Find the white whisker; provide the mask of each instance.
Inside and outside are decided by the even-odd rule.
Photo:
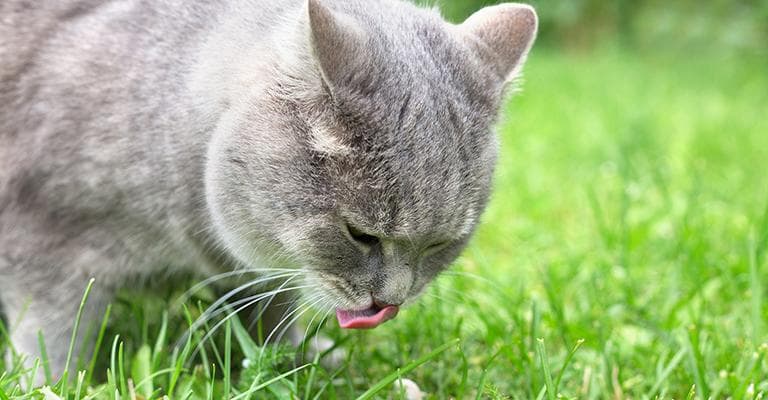
[[[303,273],[299,271],[288,269],[271,269],[273,268],[255,269],[250,268],[246,269],[240,269],[219,274],[210,277],[196,284],[186,291],[183,295],[179,297],[179,301],[183,303],[189,300],[194,293],[214,282],[235,276],[242,276],[246,274],[254,274],[268,272],[281,272],[281,275],[268,275],[262,278],[266,280],[272,279],[276,279],[283,276],[282,273],[287,273],[292,272],[296,274]],[[254,282],[253,280],[248,283]]]
[[[233,311],[230,311],[227,316],[220,321],[210,330],[206,336],[208,336],[214,332],[221,324],[244,309],[259,301],[264,298],[270,297],[272,298],[280,293],[289,291],[295,289],[288,289],[284,287],[294,278],[292,276],[276,289],[255,296],[260,296],[259,300],[253,300],[245,305],[238,308]],[[206,311],[201,318],[207,314],[211,308],[210,306]]]
[[[290,319],[290,321],[279,335],[280,339],[284,333],[285,329],[289,328],[299,317],[317,303],[322,300],[322,294],[318,295],[315,295],[305,301],[299,306],[294,308],[283,315],[278,323],[272,330],[265,340],[265,344],[271,343],[271,339],[284,323]],[[263,346],[261,351],[260,358],[263,358],[264,351],[267,346]],[[291,317],[298,313],[297,317]],[[303,311],[298,311],[303,309]]]
[[[228,320],[244,309],[249,307],[267,297],[273,297],[279,293],[291,291],[296,289],[284,287],[296,276],[293,276],[285,281],[281,286],[274,290],[257,295],[258,299],[254,299],[242,306],[230,312],[220,321],[215,324],[212,328],[208,329],[206,333],[200,341],[196,349],[191,358],[193,358],[199,350],[200,346],[204,345],[205,341],[209,340],[216,331]],[[213,313],[211,312],[213,306],[208,308],[204,314],[189,328],[188,334],[190,335],[205,324],[210,318],[205,314]],[[228,310],[226,307],[224,310]]]
[[[212,312],[222,305],[228,300],[237,294],[242,292],[247,289],[260,284],[278,279],[287,278],[285,282],[280,286],[282,287],[288,282],[294,279],[294,278],[300,274],[294,273],[285,273],[265,277],[247,282],[229,291],[218,299],[204,311],[203,315]]]
[[[295,286],[277,289],[270,291],[239,299],[231,303],[227,303],[225,306],[206,314],[211,314],[209,315],[201,315],[200,319],[204,317],[206,322],[219,315],[226,312],[231,312],[231,309],[239,306],[245,304],[241,307],[237,308],[234,312],[236,314],[245,309],[267,298],[276,296],[277,294],[289,292],[294,290],[298,290],[311,287],[308,285],[304,285],[300,286]]]
[[[310,310],[314,308],[314,306],[320,303],[323,299],[318,298],[310,304],[304,303],[302,307],[295,309],[298,310],[302,308],[304,309],[298,313],[294,312],[296,315],[288,321],[280,331],[277,336],[275,340],[276,343],[279,343],[282,339],[287,330],[291,328],[294,323],[305,313]],[[273,331],[270,335],[270,337],[277,331],[279,327],[285,320],[285,318]]]

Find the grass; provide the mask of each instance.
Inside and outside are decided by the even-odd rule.
[[[223,326],[215,342],[191,357],[205,329],[174,348],[205,299],[194,299],[185,308],[173,307],[159,297],[141,302],[124,299],[115,303],[112,321],[103,336],[101,359],[66,384],[51,382],[51,389],[28,388],[17,359],[0,378],[0,398],[68,399],[225,398],[400,398],[398,377],[413,379],[430,398],[647,399],[713,398],[756,399],[768,392],[768,304],[766,298],[768,267],[768,77],[764,61],[698,54],[694,56],[642,55],[611,49],[575,55],[537,49],[527,68],[524,92],[512,100],[500,129],[503,143],[494,196],[477,236],[453,270],[439,280],[420,302],[376,331],[342,332],[329,322],[322,332],[339,340],[349,355],[338,369],[323,368],[317,359],[295,364],[292,349],[279,349],[257,362],[260,350],[235,318]]]

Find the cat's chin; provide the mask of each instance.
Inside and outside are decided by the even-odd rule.
[[[336,314],[339,325],[344,329],[372,329],[391,319],[395,318],[399,311],[399,306],[388,305],[383,308],[373,304],[371,307],[361,310],[349,310],[337,309]]]

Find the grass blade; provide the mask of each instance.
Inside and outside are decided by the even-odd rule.
[[[231,318],[232,329],[236,339],[242,351],[247,359],[253,361],[257,360],[259,352],[258,347],[249,333],[241,323],[239,316],[236,315]]]
[[[152,354],[152,365],[154,369],[159,367],[158,363],[162,354],[164,354],[162,350],[165,346],[167,333],[168,323],[168,313],[163,311],[161,326],[155,342]]]
[[[283,379],[304,369],[312,365],[313,364],[306,364],[299,367],[293,369],[289,371],[277,376],[262,383],[257,386],[251,388],[247,391],[239,395],[232,398],[231,400],[239,400],[247,397],[265,388],[274,383]]]
[[[112,305],[108,304],[96,339],[96,341],[93,349],[93,353],[90,360],[85,381],[85,385],[87,386],[91,384],[93,372],[95,368],[98,355],[100,351],[106,331],[107,325],[111,311]]]
[[[225,327],[224,361],[223,372],[224,377],[223,390],[223,395],[229,397],[231,388],[231,340],[232,332],[231,319],[226,322]]]
[[[484,368],[478,383],[476,391],[476,400],[480,400],[484,392],[485,383],[487,379],[487,375],[491,365],[492,365],[496,358],[500,355],[504,348],[500,348],[495,354],[493,354],[486,364]]]
[[[150,377],[152,368],[151,361],[151,351],[148,345],[144,345],[139,348],[134,357],[131,367],[131,374],[134,382],[138,382],[135,386],[135,390],[146,398],[149,398],[154,391],[153,383]]]
[[[50,386],[52,381],[52,375],[46,347],[45,342],[42,331],[38,331],[38,344],[40,352],[41,360],[40,360],[43,365],[44,372],[46,385]]]
[[[559,392],[559,388],[565,371],[566,371],[567,367],[570,363],[575,354],[581,346],[586,341],[583,339],[579,339],[576,344],[569,353],[568,353],[560,370],[554,385],[555,392]]]
[[[397,380],[399,376],[405,375],[414,369],[436,357],[452,346],[457,345],[460,341],[459,339],[455,339],[440,346],[428,354],[410,363],[384,378],[357,398],[359,400],[365,400],[369,399],[389,385],[390,385]]]
[[[76,400],[80,400],[86,373],[84,372],[86,371],[82,371],[78,373],[77,381],[76,384],[75,395],[74,399]]]
[[[648,394],[649,397],[654,397],[661,388],[661,386],[683,359],[687,353],[688,349],[683,347],[672,359],[669,363],[664,369],[658,377],[654,385]]]
[[[66,359],[61,381],[62,381],[62,393],[67,393],[68,385],[68,376],[76,341],[79,328],[84,308],[95,281],[95,278],[90,278],[80,302],[74,323]]]
[[[536,345],[536,350],[539,356],[540,361],[544,375],[546,388],[546,393],[549,400],[555,400],[557,395],[556,390],[555,384],[553,382],[545,346],[543,338],[538,338]]]
[[[763,332],[762,301],[763,289],[761,284],[762,280],[758,265],[758,249],[754,232],[749,237],[749,263],[750,281],[751,303],[752,336],[754,344],[759,344],[763,337]]]

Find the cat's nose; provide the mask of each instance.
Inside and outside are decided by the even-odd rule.
[[[393,302],[380,299],[374,296],[373,298],[373,302],[376,307],[382,309],[391,306],[399,306],[403,303],[401,302]]]

